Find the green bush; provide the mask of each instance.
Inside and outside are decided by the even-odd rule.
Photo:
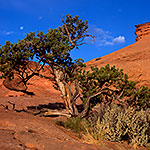
[[[150,138],[150,123],[148,118],[150,118],[150,114],[147,112],[143,110],[138,111],[132,107],[124,108],[115,104],[113,104],[111,105],[106,107],[103,111],[104,111],[102,116],[100,118],[98,115],[97,120],[97,122],[92,122],[93,126],[96,126],[92,129],[95,130],[98,123],[100,125],[103,135],[104,139],[116,142],[122,141],[126,141],[132,145],[147,146],[149,142]],[[97,132],[98,134],[98,131],[94,131]]]
[[[129,106],[134,106],[138,109],[144,108],[143,109],[145,110],[150,108],[150,89],[147,87],[143,86],[139,88],[136,88],[136,90],[134,90],[134,92],[131,97],[132,98],[130,98],[126,100]]]
[[[130,99],[136,89],[136,82],[128,80],[128,75],[123,73],[123,70],[115,67],[116,66],[111,66],[108,64],[105,66],[100,68],[92,66],[90,71],[80,70],[78,73],[78,74],[77,78],[79,82],[79,86],[82,94],[80,98],[83,103],[85,107],[88,102],[89,99],[90,103],[90,107],[89,109],[91,108],[98,103],[101,103],[110,104],[115,101],[116,101],[121,104],[122,103],[127,99]]]

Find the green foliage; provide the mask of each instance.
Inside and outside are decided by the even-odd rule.
[[[95,94],[95,93],[99,93],[91,100],[94,102],[99,102],[110,103],[115,100],[119,101],[120,103],[120,99],[121,99],[126,96],[132,96],[130,95],[134,92],[131,90],[135,89],[135,82],[131,81],[128,80],[128,76],[125,74],[124,74],[122,69],[120,70],[117,68],[116,70],[115,66],[111,67],[110,67],[108,63],[105,67],[101,67],[100,69],[97,67],[91,67],[91,71],[80,70],[78,75],[79,85],[82,91],[82,95],[81,99],[84,103],[85,104],[87,100],[87,98]]]
[[[70,128],[72,130],[77,133],[79,133],[85,131],[84,124],[84,120],[83,120],[79,118],[70,118],[64,123],[64,127]]]
[[[127,104],[128,102],[129,106],[134,106],[138,109],[144,108],[142,109],[147,110],[149,107],[150,109],[150,89],[147,87],[143,86],[139,88],[136,88],[136,90],[134,90],[134,92],[130,99],[127,99]]]
[[[79,137],[81,138],[83,132],[84,134],[86,129],[84,128],[88,126],[88,121],[84,119],[78,118],[70,118],[65,121],[56,121],[56,124],[60,126],[64,126],[63,127],[71,129],[73,132],[78,133]]]
[[[96,122],[92,122],[93,126],[93,130],[96,134],[98,131],[96,130],[100,130],[97,127],[97,125],[99,125],[105,139],[108,140],[116,142],[123,141],[127,141],[132,145],[147,146],[150,139],[150,120],[148,120],[148,117],[150,117],[150,114],[146,111],[142,110],[138,111],[132,107],[124,108],[121,107],[115,104],[112,104],[112,105],[105,107],[103,111],[103,115],[97,117],[97,121]],[[94,119],[89,119],[92,120]]]
[[[33,53],[32,50],[29,49],[28,44],[26,44],[26,42],[22,40],[19,40],[18,43],[11,44],[8,40],[5,45],[0,48],[0,69],[1,75],[0,77],[3,78],[10,80],[14,78],[14,74],[15,74],[21,78],[24,79],[24,76],[27,72],[27,66],[29,58],[31,58],[33,57]]]
[[[63,24],[62,26],[55,29],[49,29],[48,33],[44,34],[43,32],[39,32],[36,36],[34,32],[29,33],[25,39],[32,44],[31,45],[31,49],[34,49],[35,54],[38,59],[42,59],[42,61],[44,61],[49,64],[56,65],[56,64],[59,65],[64,68],[65,67],[72,65],[72,59],[70,56],[69,52],[74,48],[75,48],[80,45],[86,36],[90,36],[86,34],[87,32],[88,25],[87,24],[88,22],[83,21],[77,16],[73,17],[70,15],[66,15],[66,20],[64,16],[62,20]]]

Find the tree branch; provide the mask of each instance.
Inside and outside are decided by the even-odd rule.
[[[64,21],[63,22],[63,17],[62,19],[62,23],[63,23],[68,36],[69,40],[71,44],[71,46],[75,47],[76,45],[76,41],[74,41],[71,39],[70,32],[69,32],[67,27]]]

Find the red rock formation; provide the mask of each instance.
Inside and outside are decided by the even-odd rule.
[[[5,80],[3,81],[3,85],[7,88],[11,90],[20,91],[25,91],[27,89],[26,85],[22,82],[20,78],[16,78],[10,81]]]
[[[149,35],[150,37],[150,22],[148,22],[144,24],[135,25],[136,28],[135,33],[137,35],[136,40],[137,41],[143,38],[144,37]]]

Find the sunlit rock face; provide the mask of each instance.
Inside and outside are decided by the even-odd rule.
[[[136,25],[134,26],[136,27],[135,34],[137,35],[136,40],[137,41],[138,41],[143,38],[147,36],[150,36],[150,22],[147,22],[147,23]]]

